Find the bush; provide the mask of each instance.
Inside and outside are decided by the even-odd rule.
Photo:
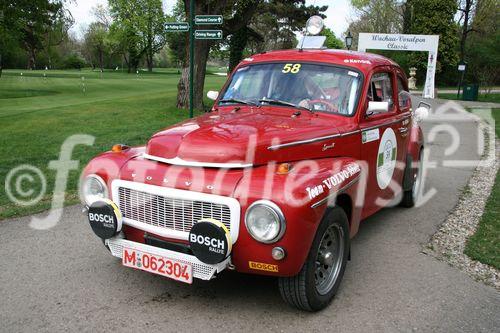
[[[79,55],[77,54],[70,54],[64,59],[63,64],[63,68],[66,69],[80,69],[84,67],[85,67],[86,63],[85,59]]]

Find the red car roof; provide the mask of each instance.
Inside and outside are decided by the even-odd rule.
[[[243,60],[241,64],[246,64],[254,62],[281,61],[311,61],[328,63],[354,67],[364,72],[367,72],[375,67],[385,65],[391,65],[399,67],[399,65],[390,59],[376,54],[362,52],[331,49],[304,49],[302,50],[294,49],[292,50],[284,50],[274,51],[257,54]]]

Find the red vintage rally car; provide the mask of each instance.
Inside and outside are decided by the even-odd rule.
[[[226,269],[279,277],[279,290],[285,301],[298,308],[311,311],[322,309],[330,302],[339,287],[350,254],[350,239],[356,235],[361,221],[384,207],[399,202],[408,208],[414,205],[419,192],[422,170],[423,135],[417,121],[425,113],[419,108],[413,112],[405,74],[397,64],[386,58],[373,54],[323,49],[308,50],[304,49],[262,53],[243,60],[232,73],[221,91],[207,93],[215,102],[210,112],[167,128],[153,135],[145,146],[133,147],[115,145],[112,150],[96,157],[85,168],[82,181],[82,194],[92,229],[104,242],[114,257],[122,258],[122,264],[192,284],[193,278],[210,280]]]

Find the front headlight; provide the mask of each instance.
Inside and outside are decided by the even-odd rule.
[[[260,200],[253,203],[247,210],[245,217],[245,221],[246,227],[251,236],[258,241],[264,243],[272,243],[278,241],[284,234],[286,227],[285,218],[280,208],[272,202],[267,200]]]
[[[83,182],[82,187],[82,196],[85,202],[88,206],[92,205],[95,201],[109,197],[108,196],[108,190],[106,184],[102,178],[97,175],[93,174],[86,177]]]

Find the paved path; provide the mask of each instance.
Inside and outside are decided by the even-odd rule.
[[[35,231],[28,227],[29,217],[0,222],[0,332],[110,331],[187,332],[261,331],[296,332],[408,332],[412,331],[435,332],[498,332],[500,325],[500,294],[493,289],[476,282],[461,272],[440,261],[421,253],[422,247],[454,206],[462,188],[471,174],[472,168],[442,167],[443,150],[449,145],[450,136],[443,134],[427,147],[440,166],[427,174],[427,188],[434,187],[439,193],[423,207],[411,209],[395,208],[386,209],[365,221],[352,245],[352,256],[339,292],[331,306],[319,313],[313,314],[296,311],[281,302],[275,279],[227,272],[211,282],[196,281],[192,286],[181,284],[153,275],[122,267],[119,261],[109,255],[98,239],[93,235],[78,206],[65,208],[62,222],[49,231]],[[475,151],[474,124],[460,121],[457,126],[462,136],[460,150],[447,159],[478,157]],[[434,123],[428,122],[424,126],[428,132]]]

